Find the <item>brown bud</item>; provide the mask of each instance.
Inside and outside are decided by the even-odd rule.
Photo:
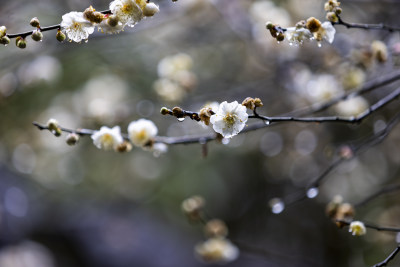
[[[37,17],[35,17],[31,19],[30,24],[32,27],[36,27],[38,28],[40,27],[40,23]]]
[[[311,18],[308,18],[306,22],[306,26],[310,31],[311,32],[318,32],[321,26],[321,22],[317,19],[313,17],[309,17]]]
[[[127,152],[131,151],[132,147],[132,144],[130,142],[126,141],[123,142],[117,146],[116,151],[123,153],[121,152]]]
[[[203,197],[199,196],[193,196],[183,201],[181,207],[184,214],[192,221],[198,221],[202,219],[202,213],[205,203],[205,201]]]
[[[173,116],[174,116],[178,118],[183,118],[185,115],[185,113],[183,109],[179,107],[174,107],[172,110],[172,112]]]
[[[204,122],[205,125],[209,125],[210,121],[210,117],[215,113],[213,112],[211,107],[205,107],[200,110],[199,115],[201,121]]]
[[[216,219],[212,219],[206,223],[204,230],[206,235],[210,237],[226,237],[228,233],[228,229],[226,225],[222,220]]]
[[[251,110],[254,110],[255,106],[255,100],[253,98],[249,97],[247,97],[247,98],[243,100],[242,105]]]

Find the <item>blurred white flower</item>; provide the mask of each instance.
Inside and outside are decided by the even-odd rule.
[[[83,13],[84,12],[78,12],[74,11],[66,14],[62,16],[62,21],[60,25],[67,35],[67,37],[71,40],[75,42],[80,42],[83,40],[87,40],[90,34],[94,33],[94,27],[92,23],[84,18]]]
[[[353,233],[352,234],[352,235],[357,236],[365,235],[367,231],[365,226],[363,222],[359,221],[354,221],[350,224],[349,228],[349,232]]]
[[[335,105],[335,108],[336,112],[343,116],[357,116],[359,115],[367,110],[369,105],[365,98],[359,96],[357,97],[349,98],[349,99],[342,101]]]
[[[192,68],[193,62],[192,58],[187,54],[183,53],[178,53],[178,54],[170,56],[168,56],[162,59],[158,64],[157,71],[158,69],[158,74],[160,77],[167,78],[174,78],[172,77],[176,75],[176,73],[184,70],[188,70]]]
[[[91,137],[93,140],[94,145],[100,149],[109,150],[115,149],[123,142],[123,138],[121,134],[120,127],[118,126],[112,127],[114,128],[109,128],[105,126],[100,127],[100,131],[96,131]]]
[[[243,129],[248,118],[248,115],[246,111],[246,107],[240,104],[236,101],[229,103],[228,104],[226,100],[219,105],[218,111],[215,114],[211,116],[210,121],[213,125],[213,129],[218,133],[224,136],[222,137],[228,138],[232,137],[236,135]]]
[[[226,263],[236,260],[239,255],[239,249],[233,244],[228,240],[224,238],[211,238],[206,241],[200,244],[196,245],[195,250],[196,255],[202,260],[209,263]]]
[[[141,7],[137,4],[135,0],[115,0],[110,3],[110,9],[113,14],[117,16],[118,20],[123,24],[125,24],[131,27],[132,27],[143,18],[143,13]]]
[[[184,88],[175,82],[169,79],[165,78],[161,78],[161,79],[156,80],[153,85],[154,88],[158,95],[164,100],[170,102],[178,102],[182,100],[186,94],[186,92]]]
[[[152,121],[145,119],[140,119],[137,121],[132,121],[128,126],[128,131],[129,137],[132,143],[137,146],[141,147],[147,144],[153,138],[157,135],[158,131],[157,127],[156,126]]]
[[[313,36],[311,32],[308,29],[299,27],[290,27],[292,28],[287,28],[287,30],[285,32],[285,37],[289,42],[290,44],[301,45],[305,40],[309,40],[314,37]]]
[[[335,97],[340,95],[343,93],[343,89],[341,85],[337,82],[336,78],[332,75],[325,74],[321,74],[313,77],[307,84],[306,89],[307,87],[307,92],[310,98],[310,102],[314,103],[315,102],[328,101]]]

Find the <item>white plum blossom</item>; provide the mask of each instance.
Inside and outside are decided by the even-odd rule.
[[[62,21],[60,25],[63,30],[66,34],[69,39],[75,42],[80,42],[83,40],[87,40],[90,34],[94,33],[94,27],[92,23],[84,18],[83,13],[84,12],[78,12],[74,11],[66,14],[62,16]]]
[[[246,111],[246,107],[240,104],[236,101],[229,103],[228,104],[226,100],[219,105],[218,111],[210,117],[210,121],[213,125],[213,129],[218,133],[220,133],[223,137],[228,138],[232,137],[236,135],[244,128],[248,118],[248,115]]]
[[[289,42],[290,44],[301,45],[305,40],[309,40],[313,38],[313,34],[307,29],[302,27],[290,27],[292,28],[287,28],[287,30],[285,32],[285,37]]]
[[[135,0],[115,0],[110,3],[110,9],[113,14],[117,16],[118,20],[123,24],[132,27],[137,23],[143,18],[143,12],[141,8],[137,3]]]
[[[359,221],[354,221],[350,224],[349,228],[349,232],[353,233],[352,234],[352,235],[357,236],[365,235],[367,230],[363,222]]]
[[[156,136],[158,132],[158,130],[156,126],[152,121],[145,119],[140,119],[137,121],[132,121],[128,126],[128,131],[129,137],[132,143],[137,146],[141,147],[144,146]]]
[[[331,22],[327,21],[326,21],[322,23],[318,31],[314,33],[314,38],[319,42],[320,42],[324,39],[330,43],[332,43],[333,42],[336,31]]]
[[[195,252],[198,257],[205,262],[210,263],[226,263],[236,260],[239,255],[239,249],[227,239],[218,237],[216,238],[211,238],[204,242],[195,246]]]
[[[105,126],[100,127],[100,131],[96,131],[91,137],[93,140],[94,145],[100,149],[109,150],[116,149],[122,142],[123,144],[123,138],[121,134],[120,127],[118,126],[112,127],[114,128],[109,128]]]

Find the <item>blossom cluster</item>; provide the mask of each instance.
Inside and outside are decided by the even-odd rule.
[[[313,17],[308,18],[307,20],[303,20],[296,23],[295,27],[283,28],[278,25],[271,22],[266,22],[266,27],[271,33],[272,37],[276,38],[278,42],[282,41],[286,39],[290,45],[301,45],[305,41],[309,41],[314,40],[318,42],[318,46],[321,46],[321,41],[325,40],[332,44],[336,31],[332,24],[338,22],[338,16],[341,12],[340,3],[335,0],[330,0],[325,3],[325,10],[328,12],[327,17],[328,21],[322,22],[322,23],[317,19]]]
[[[144,18],[153,16],[159,12],[159,8],[155,3],[144,0],[114,0],[109,5],[110,10],[102,12],[98,12],[91,6],[83,12],[73,11],[63,15],[56,34],[56,39],[61,42],[68,38],[69,41],[79,42],[88,40],[89,35],[94,32],[96,26],[100,32],[108,34],[118,33],[124,30],[124,26],[132,27]],[[30,25],[36,29],[31,32],[25,33],[20,36],[16,37],[16,46],[22,49],[27,47],[26,35],[30,35],[34,41],[42,41],[43,37],[42,31],[57,29],[57,25],[45,28],[41,28],[39,20],[36,17],[31,19]],[[7,28],[4,26],[0,26],[0,44],[7,45],[10,43],[10,37],[6,34]]]
[[[91,6],[83,12],[79,12],[73,11],[62,16],[62,21],[60,25],[63,32],[65,32],[70,41],[79,42],[83,40],[87,40],[90,34],[94,33],[94,29],[97,25],[99,31],[108,34],[118,33],[123,30],[125,26],[132,27],[145,17],[150,17],[156,14],[159,10],[158,6],[152,2],[148,2],[145,0],[115,0],[110,3],[110,8],[111,14],[105,14],[98,12]]]

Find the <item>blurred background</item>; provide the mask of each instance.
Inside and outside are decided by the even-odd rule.
[[[182,200],[194,195],[204,196],[207,216],[224,220],[229,229],[229,239],[240,248],[240,257],[227,266],[368,266],[383,260],[396,245],[394,234],[371,231],[364,237],[353,237],[344,229],[338,229],[325,214],[325,205],[336,195],[341,195],[346,202],[357,203],[383,186],[398,181],[400,157],[400,128],[396,127],[385,141],[338,167],[322,184],[318,196],[285,209],[281,214],[272,214],[268,203],[271,198],[286,196],[304,187],[331,164],[342,146],[369,136],[382,129],[398,109],[398,102],[394,102],[359,125],[282,123],[234,137],[230,142],[208,144],[208,155],[204,157],[201,144],[170,146],[167,153],[157,157],[150,152],[136,148],[125,154],[97,150],[89,137],[81,139],[78,145],[71,147],[65,143],[65,135],[59,138],[46,131],[41,132],[32,125],[33,120],[43,123],[54,117],[63,127],[98,129],[102,126],[120,125],[123,132],[131,121],[143,118],[155,121],[161,136],[181,136],[212,132],[192,120],[181,121],[160,115],[160,108],[178,105],[187,110],[198,111],[205,103],[240,100],[249,96],[261,98],[265,106],[258,111],[269,116],[283,114],[324,101],[397,69],[400,63],[400,39],[398,33],[349,29],[339,26],[333,44],[323,43],[320,49],[314,41],[295,48],[284,42],[278,44],[265,28],[266,20],[289,28],[300,20],[313,16],[323,21],[325,16],[322,0],[295,0],[180,0],[175,2],[159,0],[160,13],[117,35],[92,34],[88,43],[58,43],[54,31],[45,32],[43,42],[35,43],[28,37],[28,48],[21,50],[12,44],[0,48],[0,267],[139,266],[204,266],[194,255],[194,247],[205,240],[202,225],[190,223],[181,211]],[[108,10],[109,1],[48,0],[28,1],[1,1],[0,25],[6,25],[8,34],[31,30],[29,20],[38,16],[42,26],[59,24],[63,14],[72,11],[82,11],[91,4],[98,10]],[[398,26],[399,1],[342,0],[343,19],[350,22],[381,23]],[[386,226],[399,226],[399,194],[393,193],[381,197],[356,210],[356,218]],[[396,82],[363,97],[333,107],[320,115],[357,115],[398,86]],[[376,39],[387,45],[388,59],[381,63],[371,57],[371,45]],[[170,75],[175,65],[184,70],[178,75]],[[390,266],[400,265],[399,257]]]

